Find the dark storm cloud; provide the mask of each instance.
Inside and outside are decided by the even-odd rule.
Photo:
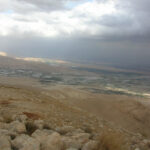
[[[17,1],[26,4],[24,5],[29,4],[30,4],[34,6],[36,8],[40,10],[48,11],[49,10],[54,10],[63,8],[63,4],[64,4],[63,0],[18,0]]]
[[[102,62],[123,65],[121,66],[136,65],[145,65],[149,64],[150,51],[149,50],[150,45],[150,41],[123,40],[122,41],[118,40],[114,41],[107,40],[109,41],[103,40],[83,39],[71,38],[73,39],[63,38],[56,39],[52,38],[43,38],[32,36],[27,35],[26,37],[22,38],[18,36],[8,37],[2,38],[4,37],[0,37],[0,43],[2,52],[5,49],[11,55],[21,57],[19,56],[30,57],[41,57],[52,58],[81,61],[100,62]],[[9,44],[8,46],[8,42],[9,40]]]
[[[143,24],[143,29],[145,29],[144,26],[150,25],[149,18],[148,20],[150,13],[150,1],[148,0],[141,0],[143,1],[139,0],[128,0],[123,2],[121,1],[119,2],[117,6],[118,8],[123,10],[127,12],[128,12],[128,14],[134,17],[135,17],[136,20],[135,21],[139,22],[142,26]]]
[[[141,0],[143,1],[139,0],[129,0],[123,1],[119,0],[118,7],[120,7],[124,9],[127,9],[133,11],[133,10],[137,11],[138,9],[138,12],[137,13],[142,11],[145,12],[149,12],[150,1],[148,0]]]
[[[96,24],[104,27],[105,28],[106,28],[105,32],[101,35],[100,34],[99,39],[103,39],[112,41],[117,40],[129,40],[127,39],[134,40],[144,40],[149,41],[150,37],[150,23],[149,19],[150,13],[150,1],[146,0],[143,1],[139,0],[128,0],[124,1],[120,0],[116,1],[115,0],[113,1],[116,2],[115,7],[118,11],[114,13],[110,14],[102,15],[104,16],[91,20],[87,22],[90,24]],[[96,0],[99,2],[101,2],[101,0]],[[106,3],[110,0],[106,1],[104,2]]]
[[[76,7],[73,9],[67,10],[65,6],[68,1],[74,1],[72,0],[54,0],[56,1],[48,0],[17,0],[12,5],[8,5],[9,3],[3,2],[3,5],[0,5],[0,9],[4,9],[7,4],[7,8],[13,8],[16,12],[16,14],[10,17],[6,16],[7,20],[5,25],[1,25],[0,33],[2,32],[5,36],[0,36],[0,51],[6,51],[10,54],[14,55],[30,57],[38,57],[61,58],[73,60],[81,60],[96,61],[123,64],[145,64],[150,64],[150,49],[149,51],[150,43],[150,23],[149,19],[150,13],[150,0],[128,0],[124,1],[120,0],[96,0],[100,3],[92,2],[92,1],[80,7]],[[114,7],[115,11],[109,12],[110,7],[107,8],[107,3]],[[28,10],[29,13],[25,15],[21,12],[25,12]],[[104,7],[98,5],[102,3]],[[62,11],[63,8],[67,11]],[[8,26],[13,23],[13,26]]]
[[[113,15],[103,15],[99,21],[97,23],[102,25],[104,26],[108,26],[114,28],[115,28],[122,27],[120,28],[127,27],[131,27],[131,26],[134,22],[133,18],[130,16],[122,14],[117,14]]]
[[[0,0],[0,11],[6,11],[11,10],[18,13],[25,13],[27,14],[33,12],[38,12],[36,11],[40,12],[41,11],[45,12],[49,12],[57,10],[70,9],[67,7],[67,3],[76,2],[74,3],[85,1],[87,0],[14,0],[12,1],[8,0],[2,1],[4,0]]]
[[[68,9],[66,6],[66,3],[69,2],[75,2],[79,1],[80,2],[85,0],[17,0],[19,4],[20,3],[21,3],[25,5],[31,5],[33,8],[30,10],[34,11],[32,10],[37,11],[51,11],[55,10]]]

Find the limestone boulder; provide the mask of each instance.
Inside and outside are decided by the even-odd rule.
[[[9,139],[10,138],[4,135],[0,135],[0,150],[11,150],[11,145]]]
[[[98,142],[91,140],[85,144],[82,148],[82,150],[97,150],[98,148]]]
[[[40,150],[40,143],[35,139],[27,135],[23,134],[19,136],[18,136],[12,141],[12,145],[15,149],[24,150]]]
[[[63,150],[63,144],[60,134],[56,132],[52,133],[52,134],[47,136],[47,138],[43,144],[41,145],[41,149],[44,150]]]
[[[24,123],[18,121],[14,121],[10,123],[9,126],[9,130],[15,132],[19,133],[19,134],[27,132],[26,131],[26,127]]]

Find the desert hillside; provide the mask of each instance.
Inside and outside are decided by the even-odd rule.
[[[83,80],[83,76],[81,80],[81,75],[84,75],[87,80],[93,78],[94,73],[83,72],[78,71],[78,73],[74,75],[75,70],[72,71],[68,66],[64,68],[70,71],[64,73],[56,67],[56,68],[49,65],[41,64],[42,69],[38,67],[39,64],[28,62],[17,60],[10,58],[10,59],[6,58],[0,59],[1,72],[0,79],[0,150],[78,150],[146,150],[150,149],[150,130],[149,132],[150,122],[149,117],[150,113],[149,109],[150,105],[149,99],[141,96],[129,95],[125,93],[119,93],[111,91],[97,92],[92,92],[89,88],[93,89],[93,86],[98,87],[97,83],[90,83],[88,85],[83,82],[79,82]],[[17,66],[18,68],[14,68],[10,65],[14,64],[15,67]],[[46,69],[42,66],[46,66],[47,72],[42,71]],[[37,66],[35,71],[33,65]],[[97,77],[97,74],[94,78],[94,82]],[[58,75],[57,69],[60,71]],[[61,76],[63,79],[59,80]],[[66,78],[71,80],[66,80]],[[29,64],[30,70],[28,67]]]

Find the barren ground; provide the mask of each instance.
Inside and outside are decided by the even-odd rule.
[[[146,99],[135,97],[112,95],[99,94],[91,93],[88,91],[80,90],[81,87],[77,87],[75,88],[71,86],[61,85],[50,85],[44,86],[37,81],[32,79],[26,78],[17,78],[1,77],[0,80],[0,113],[7,115],[12,115],[13,113],[32,112],[37,113],[41,117],[50,120],[55,125],[69,124],[73,124],[76,126],[83,126],[89,123],[92,126],[96,128],[99,126],[96,120],[97,119],[108,121],[111,125],[117,128],[121,127],[127,130],[132,133],[139,133],[146,137],[150,137],[150,129],[149,131],[150,124],[150,120],[148,116],[150,115],[150,110],[149,99]],[[96,118],[93,118],[95,114]]]
[[[84,84],[68,85],[62,82],[49,82],[48,84],[44,84],[40,82],[39,78],[35,78],[22,76],[10,77],[5,75],[6,71],[3,75],[0,76],[0,117],[2,116],[6,122],[10,122],[13,116],[17,114],[24,114],[33,119],[40,119],[44,120],[50,124],[52,128],[68,125],[85,130],[85,131],[89,132],[95,136],[99,136],[105,129],[109,130],[118,131],[125,136],[130,145],[135,145],[140,143],[144,139],[150,138],[150,117],[150,101],[148,98],[144,98],[135,96],[130,96],[118,94],[106,94],[94,93],[87,90]],[[9,70],[11,68],[18,69],[22,69],[33,72],[38,71],[43,73],[47,72],[51,74],[54,73],[63,73],[64,76],[70,74],[76,74],[76,76],[85,75],[95,76],[98,74],[91,73],[84,71],[78,72],[74,70],[68,69],[70,67],[62,66],[56,67],[43,64],[29,63],[24,62],[20,61],[16,61],[12,59],[7,59],[10,61],[2,60],[1,58],[0,65],[1,67]]]

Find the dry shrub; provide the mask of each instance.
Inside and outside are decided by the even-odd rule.
[[[119,132],[115,131],[110,131],[106,129],[105,128],[101,136],[100,137],[99,141],[100,141],[99,147],[98,150],[129,150],[129,146],[126,141],[125,138],[125,136]]]
[[[29,119],[36,120],[44,118],[40,115],[35,113],[23,112],[23,114],[25,114]]]
[[[37,128],[37,126],[32,122],[26,122],[25,127],[26,125],[27,134],[31,135]]]

